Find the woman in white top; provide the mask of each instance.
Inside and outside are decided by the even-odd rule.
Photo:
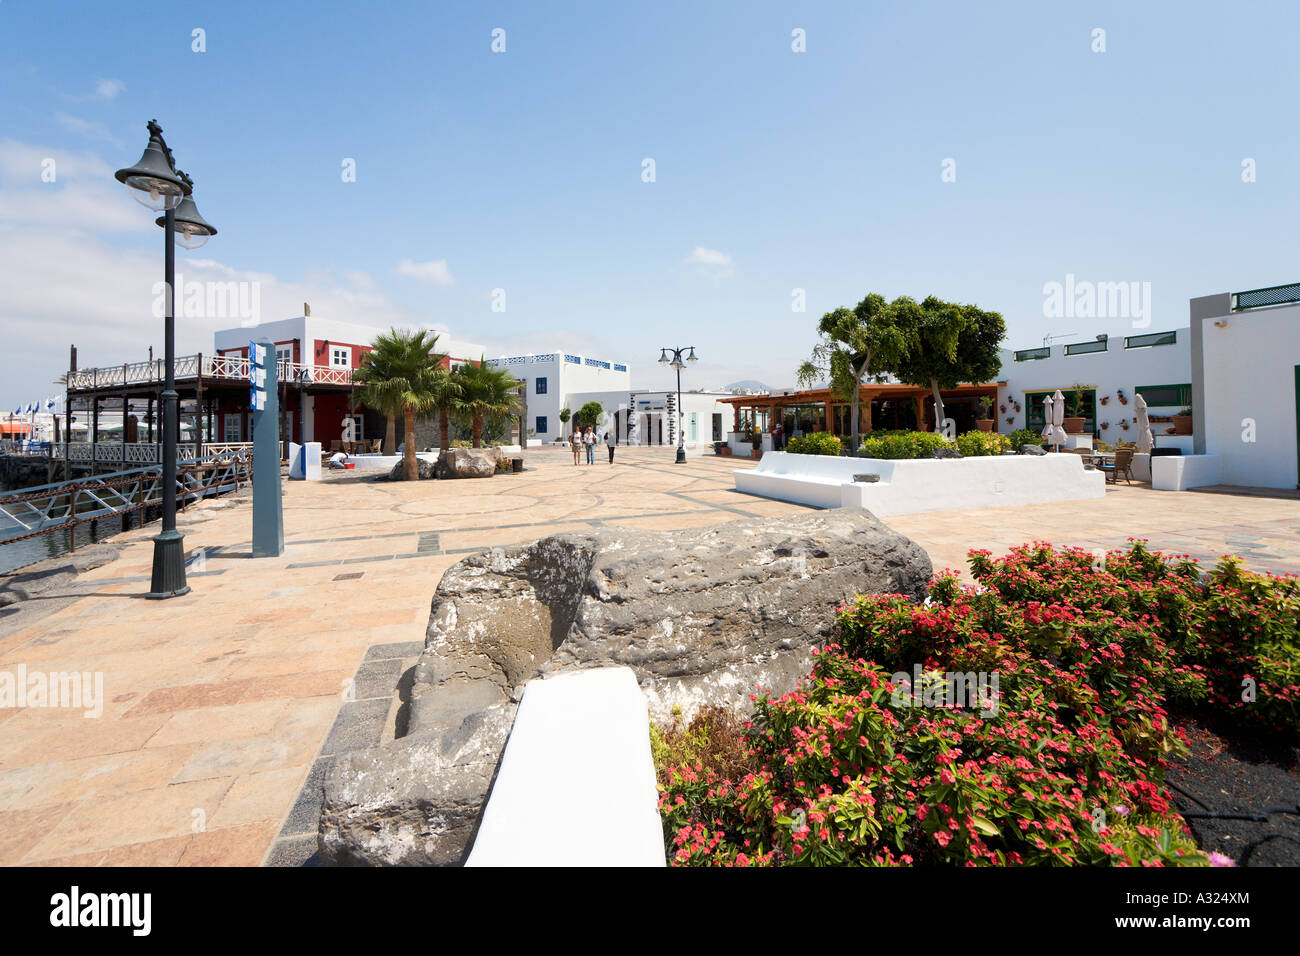
[[[586,464],[594,464],[594,449],[596,442],[596,438],[593,427],[588,426],[585,430],[582,437],[583,442],[586,448]]]
[[[581,452],[583,444],[582,435],[579,429],[576,425],[570,437],[570,442],[575,466],[579,464],[579,456]]]

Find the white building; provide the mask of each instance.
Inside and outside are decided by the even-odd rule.
[[[1192,338],[1188,327],[1169,331],[1096,338],[1075,343],[1063,343],[1006,353],[999,376],[998,407],[993,410],[997,431],[1004,433],[1024,427],[1041,432],[1045,425],[1042,400],[1059,389],[1070,401],[1077,386],[1082,386],[1084,431],[1107,443],[1136,440],[1135,394],[1142,394],[1147,403],[1157,448],[1179,448],[1185,455],[1192,452],[1194,435],[1173,435],[1173,416],[1193,403]]]
[[[489,365],[503,368],[526,384],[527,419],[534,438],[545,442],[566,436],[569,427],[560,421],[560,412],[567,408],[574,415],[587,401],[598,401],[606,411],[617,411],[620,403],[626,406],[630,387],[630,373],[627,364],[561,351],[499,357],[487,360]]]
[[[676,445],[678,441],[676,407],[678,397],[676,391],[635,390],[627,397],[632,414],[627,420],[627,426],[620,435],[620,440],[639,445]],[[688,453],[701,454],[715,442],[726,440],[724,429],[730,426],[732,411],[731,406],[720,403],[719,399],[733,396],[731,392],[698,390],[681,392],[681,430]]]
[[[1217,457],[1217,483],[1288,490],[1300,487],[1300,283],[1284,286],[1190,299],[1192,378],[1192,400],[1196,454]]]

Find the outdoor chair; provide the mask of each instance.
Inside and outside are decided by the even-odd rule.
[[[370,451],[375,454],[382,453],[383,439],[375,439],[370,442]]]
[[[1116,483],[1121,474],[1129,484],[1132,480],[1131,467],[1134,451],[1132,447],[1117,448],[1113,462],[1103,462],[1097,467],[1104,472],[1108,483]]]

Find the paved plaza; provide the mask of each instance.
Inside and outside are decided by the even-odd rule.
[[[251,508],[248,500],[209,502],[180,516],[191,560],[191,594],[162,602],[144,601],[152,555],[151,528],[120,536],[128,544],[119,560],[85,574],[74,588],[0,610],[0,672],[102,672],[105,702],[97,720],[72,709],[38,707],[0,709],[0,865],[254,865],[272,861],[282,833],[309,845],[312,817],[295,801],[358,726],[392,725],[392,688],[423,640],[431,599],[441,572],[467,552],[602,525],[674,530],[802,511],[804,507],[742,495],[732,489],[731,471],[754,463],[710,456],[676,465],[672,448],[618,449],[616,464],[574,465],[566,450],[530,450],[526,473],[476,481],[380,482],[359,473],[285,486],[286,553],[280,559],[250,559]],[[886,522],[927,549],[936,567],[964,568],[966,550],[981,546],[997,552],[1035,539],[1093,549],[1121,547],[1129,537],[1148,537],[1155,548],[1211,561],[1225,551],[1240,554],[1256,569],[1300,573],[1300,500],[1232,494],[1153,492],[1144,485],[1108,487],[1105,500],[896,517]]]

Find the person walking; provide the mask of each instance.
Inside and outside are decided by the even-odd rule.
[[[574,429],[570,437],[570,442],[573,455],[573,462],[576,467],[579,463],[579,458],[582,447],[582,436],[578,426],[575,424]]]
[[[583,435],[583,442],[586,448],[586,464],[594,464],[594,449],[596,442],[596,436],[592,427],[588,426]]]
[[[608,449],[609,463],[611,467],[614,462],[614,458],[616,443],[616,438],[613,430],[608,430],[605,435],[604,441]]]

